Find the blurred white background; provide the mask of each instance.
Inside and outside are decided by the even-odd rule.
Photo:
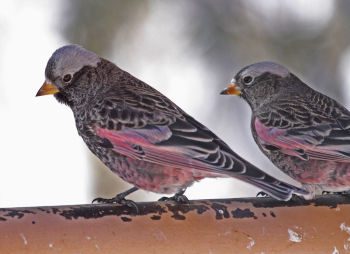
[[[88,203],[97,196],[110,197],[130,187],[110,172],[94,158],[77,133],[72,113],[68,107],[60,104],[51,96],[36,98],[35,94],[44,81],[44,72],[47,61],[55,49],[66,44],[80,44],[114,62],[120,67],[159,90],[226,141],[237,153],[263,169],[283,179],[288,180],[262,154],[254,143],[250,133],[250,109],[240,98],[220,97],[219,93],[228,83],[236,71],[248,64],[263,60],[273,60],[286,66],[316,89],[324,92],[349,107],[350,95],[350,62],[349,31],[350,2],[326,0],[321,3],[317,0],[283,1],[279,0],[193,1],[135,1],[83,1],[4,0],[0,9],[0,114],[2,119],[0,130],[0,207],[77,204]],[[259,190],[233,179],[212,179],[202,181],[189,188],[186,194],[190,199],[254,196]],[[140,191],[129,198],[136,200],[154,200],[162,196]]]

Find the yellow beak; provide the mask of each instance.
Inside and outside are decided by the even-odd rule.
[[[241,94],[241,91],[237,84],[238,83],[233,83],[231,84],[230,84],[227,88],[223,90],[220,94],[225,95],[237,95]]]
[[[47,95],[54,94],[58,92],[59,92],[58,88],[54,85],[50,83],[47,83],[46,80],[39,90],[36,95],[37,96]]]

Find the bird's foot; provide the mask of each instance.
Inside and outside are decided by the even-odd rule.
[[[175,201],[176,203],[183,204],[188,204],[189,202],[188,198],[184,195],[185,190],[186,189],[182,190],[176,193],[174,196],[170,197],[163,197],[158,200],[159,201]]]
[[[306,200],[304,197],[299,195],[293,194],[290,200],[291,201],[298,204],[304,204],[304,203]]]
[[[337,192],[327,191],[322,191],[322,195],[331,195],[331,194],[335,195],[339,195],[347,197],[350,197],[350,191]]]
[[[342,196],[349,198],[350,196],[350,190],[346,190],[348,191],[338,192],[336,192],[336,194],[340,194]]]
[[[134,201],[126,199],[125,198],[126,196],[135,191],[139,189],[136,187],[134,187],[124,192],[119,194],[112,198],[108,199],[99,197],[94,199],[92,202],[93,203],[97,203],[112,204],[114,203],[128,206],[129,207],[134,207],[137,213],[139,212],[138,206],[137,205]]]
[[[265,198],[270,197],[268,194],[262,191],[261,191],[257,193],[256,196],[257,197],[261,197]]]
[[[188,198],[184,195],[183,194],[181,195],[175,194],[174,196],[170,197],[163,197],[158,200],[159,201],[174,201],[181,204],[188,204],[189,202]]]
[[[136,203],[134,201],[123,198],[119,198],[118,195],[116,197],[108,199],[99,197],[100,198],[96,198],[91,202],[94,203],[99,203],[110,204],[114,203],[128,206],[129,207],[134,207],[138,213],[138,207]]]

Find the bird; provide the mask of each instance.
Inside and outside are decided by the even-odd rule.
[[[313,198],[317,195],[325,193],[345,193],[350,191],[350,112],[343,106],[335,100],[313,89],[282,65],[272,62],[259,62],[246,66],[236,73],[228,87],[220,93],[224,95],[237,95],[247,102],[252,110],[251,121],[251,129],[254,140],[260,149],[269,159],[272,163],[285,173],[302,184],[303,188],[310,192],[305,197],[309,199]]]
[[[293,193],[306,193],[304,189],[281,181],[269,175],[247,161],[231,150],[228,145],[202,124],[186,113],[168,98],[152,87],[118,67],[107,59],[103,58],[79,45],[66,45],[56,50],[49,59],[45,71],[45,81],[37,93],[37,96],[53,94],[58,101],[69,106],[73,112],[78,133],[82,138],[91,152],[99,158],[109,169],[134,187],[110,199],[102,198],[94,199],[98,202],[130,204],[124,197],[139,189],[158,193],[175,195],[167,199],[179,202],[184,202],[188,199],[184,194],[185,190],[195,182],[205,178],[232,177],[258,187],[275,198],[281,200],[289,200]]]

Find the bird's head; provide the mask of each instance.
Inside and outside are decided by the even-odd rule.
[[[272,101],[275,98],[287,95],[291,91],[295,89],[296,83],[302,83],[300,82],[295,82],[298,78],[291,73],[290,73],[288,69],[276,63],[270,62],[259,62],[245,67],[236,74],[227,88],[221,92],[221,94],[228,95],[238,95],[248,102],[253,110]]]
[[[75,93],[74,92],[77,81],[84,67],[97,67],[97,65],[102,59],[94,53],[89,51],[78,45],[67,45],[56,50],[48,61],[45,71],[45,81],[35,96],[38,96],[54,94],[57,100],[70,105],[74,100]]]

